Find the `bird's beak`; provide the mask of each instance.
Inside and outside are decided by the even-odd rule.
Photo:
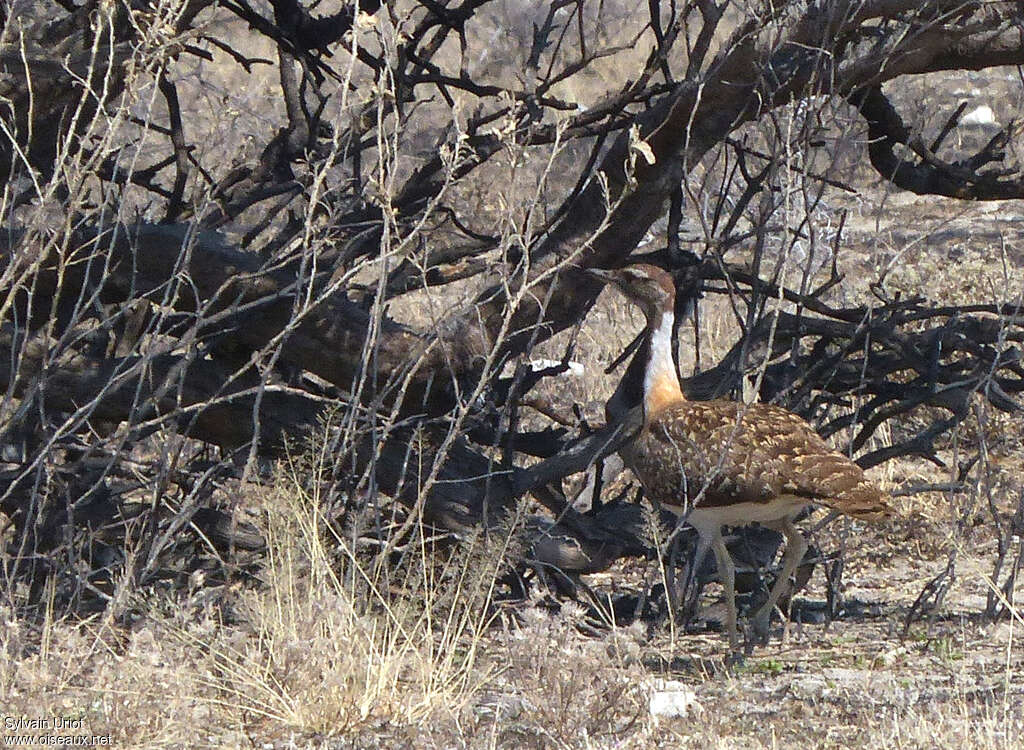
[[[592,268],[584,269],[586,274],[606,284],[614,282],[616,280],[616,276],[614,272],[609,270]]]

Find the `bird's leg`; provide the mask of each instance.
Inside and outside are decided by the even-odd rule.
[[[786,547],[782,560],[782,569],[771,590],[768,599],[755,615],[752,622],[754,634],[760,642],[766,643],[770,627],[770,618],[779,599],[789,586],[791,577],[801,562],[808,548],[808,543],[791,519],[787,517],[768,526],[784,534],[786,538]]]
[[[711,538],[699,535],[696,549],[690,563],[682,590],[682,599],[680,607],[684,616],[684,622],[688,622],[696,613],[700,588],[698,578],[700,569],[711,547]]]
[[[715,554],[719,577],[723,586],[726,609],[726,618],[725,627],[727,632],[732,653],[739,653],[739,636],[737,628],[737,614],[735,596],[735,570],[733,562],[721,534],[721,528],[717,526],[711,539],[712,548]]]

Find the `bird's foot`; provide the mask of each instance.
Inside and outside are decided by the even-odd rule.
[[[770,628],[770,612],[758,612],[749,623],[744,633],[745,649],[745,653],[749,656],[753,651],[754,647],[759,646],[767,646],[769,638]]]
[[[745,655],[737,649],[733,649],[731,648],[729,653],[724,662],[726,669],[730,670],[743,667],[745,663]]]

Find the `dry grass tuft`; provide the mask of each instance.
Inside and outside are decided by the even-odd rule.
[[[137,610],[147,613],[129,624],[45,620],[37,630],[10,618],[0,641],[0,696],[9,716],[67,716],[70,709],[84,713],[89,729],[128,746],[231,746],[248,736],[324,738],[345,735],[383,725],[413,726],[426,721],[450,721],[472,701],[495,668],[478,665],[481,638],[492,617],[491,597],[509,542],[475,539],[440,564],[424,543],[401,580],[380,566],[376,570],[322,516],[318,499],[302,490],[295,475],[283,475],[272,491],[257,499],[270,552],[258,586],[202,592],[176,604],[137,601]]]

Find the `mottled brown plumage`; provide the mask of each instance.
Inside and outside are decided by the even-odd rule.
[[[771,613],[808,547],[792,520],[808,503],[818,503],[858,518],[879,519],[891,514],[883,494],[867,480],[860,467],[833,449],[800,417],[780,407],[761,404],[748,405],[724,400],[687,402],[679,385],[671,344],[675,288],[670,275],[660,269],[643,265],[594,274],[612,283],[643,310],[647,319],[645,340],[615,396],[617,402],[640,401],[644,408],[644,425],[637,438],[619,452],[642,483],[649,498],[685,517],[700,535],[699,556],[713,549],[726,592],[727,628],[732,648],[738,645],[733,579],[735,570],[721,536],[721,526],[758,522],[783,533],[787,539],[782,571],[765,604],[755,616],[754,627],[758,636],[766,638]]]
[[[852,516],[873,519],[888,513],[882,493],[865,478],[862,468],[829,447],[803,419],[781,407],[761,404],[746,405],[730,401],[717,400],[704,402],[676,401],[645,419],[645,428],[629,448],[629,463],[651,495],[680,510],[696,500],[698,507],[708,509],[740,503],[768,504],[782,496],[794,496],[808,502],[816,502]]]

